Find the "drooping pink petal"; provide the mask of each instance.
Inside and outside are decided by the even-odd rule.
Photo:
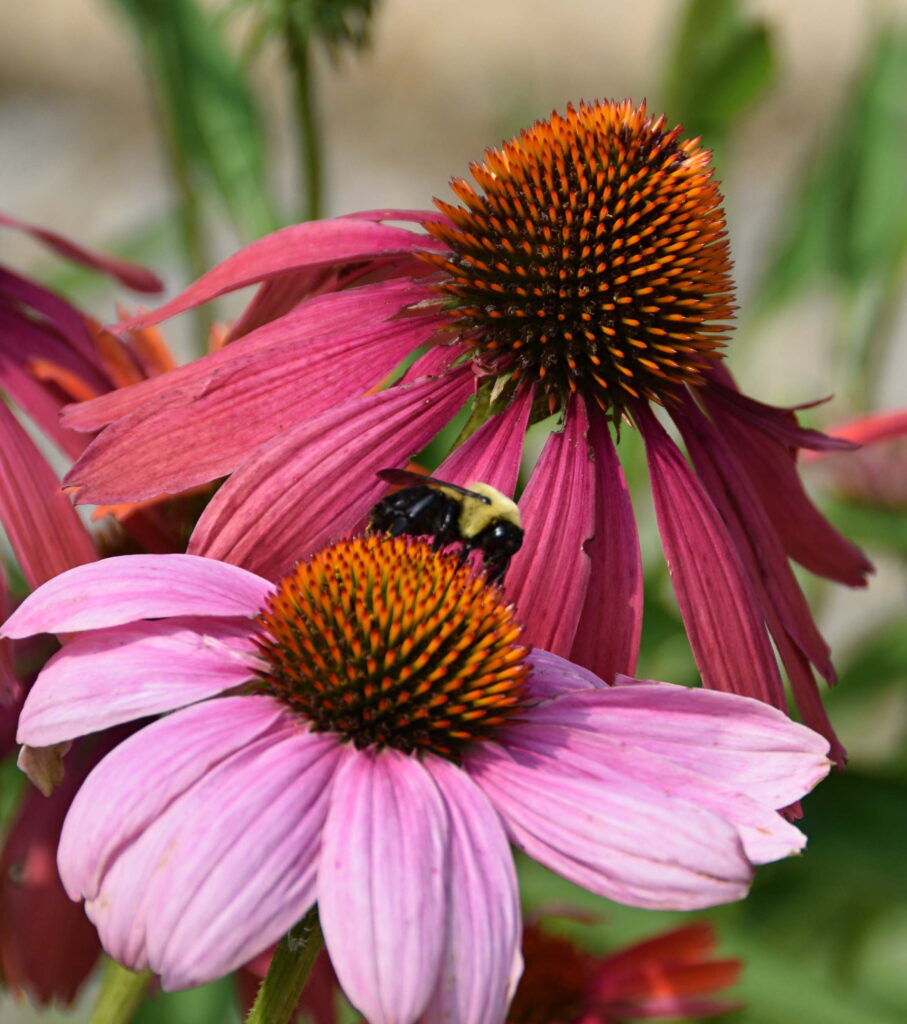
[[[306,222],[283,228],[252,243],[227,258],[166,304],[151,312],[131,319],[121,326],[136,327],[157,323],[228,292],[286,273],[314,267],[388,259],[422,250],[444,248],[431,239],[404,229],[390,227],[367,221],[339,219]]]
[[[762,593],[763,604],[774,609],[785,629],[827,680],[832,681],[836,678],[829,651],[814,622],[809,608],[788,563],[785,552],[755,490],[727,440],[691,402],[684,407],[673,410],[673,417],[680,430],[699,477],[726,523],[757,591]]]
[[[464,366],[439,379],[431,378],[395,387],[361,399],[348,400],[293,428],[263,447],[222,486],[203,514],[190,541],[190,551],[242,565],[273,579],[283,575],[301,558],[354,527],[383,493],[387,485],[376,476],[378,470],[393,466],[403,467],[460,408],[473,382],[469,366]]]
[[[90,268],[99,270],[118,280],[131,289],[142,292],[160,292],[164,286],[159,278],[149,270],[131,263],[95,252],[75,243],[58,233],[34,225],[0,212],[0,225],[13,228],[28,234],[65,258]]]
[[[179,795],[188,790],[212,768],[263,737],[271,736],[286,725],[286,706],[268,696],[227,697],[194,705],[152,723],[123,741],[100,762],[77,794],[63,829],[58,856],[61,877],[71,898],[97,897],[104,877],[122,850],[143,833]]]
[[[133,824],[138,818],[135,801],[108,774],[106,787],[88,780],[97,802],[87,811],[80,795],[66,823],[60,857],[62,867],[72,845],[70,821],[86,819],[116,843],[95,896],[87,898],[86,909],[109,952],[126,965],[148,965],[161,975],[165,988],[182,988],[216,979],[272,945],[314,902],[320,838],[334,773],[342,751],[331,734],[308,733],[285,709],[266,726],[267,715],[278,705],[267,698],[226,698],[236,731],[241,731],[251,723],[260,730],[257,736],[231,748],[222,738],[195,751],[194,772],[184,771],[179,787],[171,770],[163,774],[171,799],[161,807],[156,795],[145,800],[160,806],[133,840],[118,821],[124,809]],[[191,715],[194,725],[203,729],[212,720],[220,730],[226,713],[217,700],[175,714],[149,728],[158,730],[153,740],[141,731],[131,741],[131,761],[120,760],[121,769],[147,756],[154,758],[160,744],[186,733],[184,716]]]
[[[0,305],[26,308],[32,316],[25,325],[44,329],[47,339],[61,343],[70,350],[72,358],[81,357],[87,369],[95,370],[89,379],[94,379],[94,374],[101,371],[100,361],[84,315],[63,298],[33,281],[16,273],[8,268],[0,266],[0,299],[8,300]],[[30,351],[20,353],[22,358],[34,358],[38,353]],[[7,308],[7,312],[22,314],[23,310]],[[32,317],[36,312],[40,319]]]
[[[341,336],[355,338],[365,335],[394,317],[406,304],[425,298],[425,288],[406,281],[365,286],[342,293],[313,298],[278,322],[270,323],[217,351],[169,372],[102,395],[91,401],[69,406],[64,413],[65,422],[73,429],[87,431],[97,429],[136,410],[156,396],[167,394],[177,388],[195,389],[200,393],[223,372],[232,370],[236,365],[245,366],[252,356],[261,355],[278,360],[280,351],[285,345],[301,346]]]
[[[326,945],[344,992],[371,1024],[397,1024],[416,1020],[425,1008],[439,979],[448,911],[449,823],[443,800],[425,767],[417,759],[393,750],[350,750],[336,777],[325,827],[318,881],[318,904]]]
[[[384,323],[346,336],[327,335],[279,346],[224,365],[223,359],[213,373],[202,368],[192,384],[164,393],[107,428],[91,445],[67,476],[67,484],[79,487],[80,502],[107,503],[143,499],[167,492],[174,493],[230,473],[266,441],[380,383],[410,351],[428,341],[440,319],[424,317]],[[258,331],[291,336],[293,314]],[[233,349],[234,344],[208,358],[216,361]]]
[[[714,779],[773,808],[785,807],[808,792],[828,772],[828,741],[815,732],[789,719],[781,712],[761,702],[729,694],[650,681],[620,678],[613,688],[567,694],[533,710],[533,719],[570,728],[598,730],[612,742],[630,744]]]
[[[659,531],[686,630],[705,687],[753,696],[782,709],[786,707],[785,694],[761,615],[757,597],[722,519],[676,446],[646,406],[641,405],[634,410],[634,418],[644,438]]]
[[[555,725],[548,721],[547,706],[538,714],[527,715],[528,722],[507,730],[506,742],[508,749],[552,759],[565,770],[597,780],[605,786],[620,788],[624,779],[631,779],[654,790],[693,802],[714,812],[737,829],[748,861],[755,864],[773,861],[799,852],[806,845],[806,837],[772,808],[712,778],[624,740],[614,741],[605,733],[583,724],[579,713],[576,726]],[[607,690],[601,693],[601,707],[607,709]]]
[[[491,485],[509,497],[515,493],[527,423],[532,404],[533,390],[526,389],[500,413],[486,422],[439,466],[435,474],[438,478],[465,486],[472,482],[480,481]]]
[[[551,434],[519,503],[525,532],[523,547],[514,557],[506,581],[506,594],[516,605],[525,627],[525,638],[534,645],[566,656],[572,647],[582,612],[589,580],[590,564],[586,548],[594,530],[593,515],[595,479],[587,441],[588,424],[584,404],[575,399],[568,404],[563,431]]]
[[[255,616],[273,587],[270,582],[235,566],[192,555],[167,554],[118,556],[74,568],[51,580],[25,599],[3,626],[3,635],[19,639],[40,632],[63,633],[113,626],[146,618],[163,618],[175,616]]]
[[[590,562],[590,577],[583,608],[570,656],[571,660],[587,667],[605,680],[613,679],[616,673],[632,674],[637,662],[643,615],[643,582],[641,556],[637,531],[629,492],[605,416],[595,405],[589,409],[589,445],[594,454],[595,486],[594,538],[585,546]]]
[[[247,620],[177,619],[133,623],[85,634],[69,642],[47,663],[29,693],[19,720],[18,742],[37,747],[48,746],[113,726],[194,703],[249,681],[258,660]]]
[[[59,481],[43,455],[18,422],[6,404],[0,401],[0,518],[23,574],[31,587],[36,587],[73,566],[94,561],[97,556],[92,538],[68,499],[61,490]]]
[[[736,830],[713,812],[627,779],[618,787],[605,787],[589,778],[570,773],[549,758],[485,744],[467,754],[465,766],[504,820],[512,841],[532,857],[576,884],[618,902],[653,909],[696,909],[743,898],[750,883],[751,871]]]
[[[717,428],[732,447],[756,491],[788,555],[809,571],[851,586],[866,586],[866,573],[872,572],[872,565],[858,547],[841,535],[814,506],[799,478],[795,459],[790,449],[728,413],[713,401],[708,406]]]
[[[422,1019],[427,1024],[455,1021],[465,1024],[497,1024],[505,1017],[506,1009],[523,968],[520,947],[522,931],[517,881],[512,856],[500,819],[484,795],[461,769],[438,757],[427,757],[423,763],[438,785],[450,817],[450,854],[447,935],[439,982]]]

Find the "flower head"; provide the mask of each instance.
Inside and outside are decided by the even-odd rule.
[[[489,374],[540,384],[552,412],[576,391],[616,417],[636,399],[664,401],[682,384],[701,384],[733,310],[729,254],[720,195],[709,165],[709,154],[693,140],[682,140],[680,126],[668,130],[664,118],[655,119],[626,101],[620,104],[586,104],[533,126],[469,169],[481,192],[459,178],[450,185],[463,205],[435,201],[445,220],[425,222],[426,231],[447,249],[424,257],[445,274],[438,288],[455,331]]]
[[[438,203],[438,212],[385,210],[286,228],[236,253],[160,309],[134,322],[156,322],[239,286],[263,282],[222,351],[120,394],[71,408],[66,422],[77,430],[105,428],[67,478],[85,502],[135,500],[229,475],[200,520],[188,550],[275,577],[287,573],[301,553],[312,553],[357,526],[385,489],[377,470],[403,466],[468,402],[475,431],[436,471],[457,485],[478,479],[514,494],[526,425],[560,409],[564,430],[551,436],[519,503],[528,538],[510,568],[506,587],[527,628],[527,641],[579,662],[606,679],[635,670],[642,616],[642,569],[634,516],[611,432],[621,416],[638,429],[644,441],[661,537],[681,612],[704,685],[788,707],[777,654],[804,720],[830,738],[838,761],[845,755],[821,706],[814,674],[835,679],[830,657],[788,561],[851,586],[863,585],[871,564],[813,506],[797,476],[797,450],[849,446],[799,426],[792,410],[769,407],[742,395],[719,355],[733,307],[721,198],[704,150],[629,102],[584,104],[530,128],[471,168],[476,185],[453,181],[459,204]],[[681,437],[692,465],[651,409],[661,403]],[[386,386],[402,359],[424,348],[399,382]],[[389,220],[421,224],[425,234],[385,224]]]
[[[67,817],[57,859],[69,896],[82,899],[109,953],[132,968],[152,967],[170,988],[195,984],[220,976],[267,949],[317,901],[328,951],[344,991],[370,1021],[501,1020],[520,970],[520,914],[509,840],[569,879],[609,898],[645,907],[696,908],[743,897],[753,865],[801,850],[805,837],[774,810],[797,799],[828,771],[826,740],[761,703],[730,695],[624,678],[609,687],[588,672],[544,651],[527,652],[502,591],[419,540],[344,540],[317,554],[275,585],[239,567],[192,555],[124,556],[73,569],[40,588],[7,620],[4,633],[79,632],[42,671],[22,711],[19,739],[32,745],[54,743],[136,718],[168,713],[121,743],[88,777]]]

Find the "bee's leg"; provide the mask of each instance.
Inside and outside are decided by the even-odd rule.
[[[391,537],[396,537],[406,533],[410,523],[409,517],[402,515],[397,515],[392,521],[386,530],[386,534]]]
[[[507,567],[507,562],[503,560],[486,558],[484,564],[484,568],[487,580],[493,585],[502,586]]]

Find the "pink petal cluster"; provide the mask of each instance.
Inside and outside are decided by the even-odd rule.
[[[828,772],[827,741],[763,703],[733,695],[621,677],[609,687],[590,672],[541,649],[531,654],[531,705],[495,739],[469,746],[462,763],[352,744],[333,732],[317,732],[275,696],[242,693],[258,662],[254,620],[274,586],[268,580],[225,562],[188,555],[114,557],[71,570],[39,588],[5,623],[5,636],[79,632],[44,668],[25,704],[18,739],[32,745],[54,744],[140,717],[168,713],[119,744],[87,778],[66,819],[59,851],[59,869],[70,897],[83,899],[109,953],[130,968],[153,968],[169,989],[193,985],[221,976],[266,950],[317,901],[329,955],[348,998],[372,1022],[501,1020],[520,972],[520,911],[510,842],[565,877],[603,896],[640,907],[694,909],[744,897],[754,865],[796,853],[806,839],[776,811],[798,799]]]
[[[261,287],[223,350],[152,381],[68,409],[64,420],[72,430],[103,430],[66,479],[87,503],[135,500],[229,476],[199,521],[188,550],[274,577],[287,571],[295,559],[354,528],[384,492],[376,470],[407,464],[477,391],[488,375],[463,339],[452,335],[435,292],[437,277],[419,256],[449,251],[434,238],[380,222],[387,220],[450,224],[444,214],[425,211],[381,210],[282,229],[234,254],[157,311],[130,322],[153,324],[237,288],[261,282]],[[797,475],[797,450],[850,447],[798,424],[792,410],[768,407],[741,394],[729,372],[716,362],[703,370],[703,386],[680,391],[669,409],[693,463],[693,467],[644,402],[629,414],[644,439],[662,544],[693,651],[706,687],[752,696],[785,710],[788,703],[775,655],[780,657],[804,721],[828,737],[839,763],[845,757],[819,699],[814,673],[834,682],[831,657],[792,572],[789,559],[838,582],[861,587],[872,565],[814,507]],[[642,569],[634,515],[606,413],[577,393],[566,402],[563,431],[551,435],[520,502],[528,539],[512,566],[508,586],[535,643],[584,665],[605,678],[635,669],[642,623]],[[434,472],[462,486],[479,478],[513,495],[536,386],[526,385]],[[404,357],[428,345],[428,350],[391,388],[383,385]]]

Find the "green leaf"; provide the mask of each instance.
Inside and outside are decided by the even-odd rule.
[[[780,304],[822,278],[844,285],[850,295],[863,286],[874,285],[879,293],[877,303],[887,302],[888,280],[897,273],[907,242],[907,108],[907,32],[898,27],[887,27],[880,33],[833,132],[803,178],[782,222],[787,225],[767,268],[761,286],[760,301],[764,308]],[[862,310],[860,316],[871,325],[877,317],[873,310]]]
[[[663,86],[664,105],[670,120],[679,119],[688,133],[702,136],[708,146],[721,149],[736,120],[769,89],[775,79],[775,65],[769,32],[764,23],[745,18],[739,0],[690,0],[683,15],[667,65]]]
[[[133,1018],[133,1024],[234,1024],[238,1024],[241,1018],[232,977],[227,977],[215,982],[195,988],[173,992],[159,991],[145,1002]]]
[[[129,18],[145,56],[159,101],[174,165],[184,166],[191,179],[187,188],[211,187],[220,195],[243,237],[258,237],[278,226],[266,192],[266,152],[263,129],[244,70],[224,42],[219,25],[193,0],[114,0]]]

